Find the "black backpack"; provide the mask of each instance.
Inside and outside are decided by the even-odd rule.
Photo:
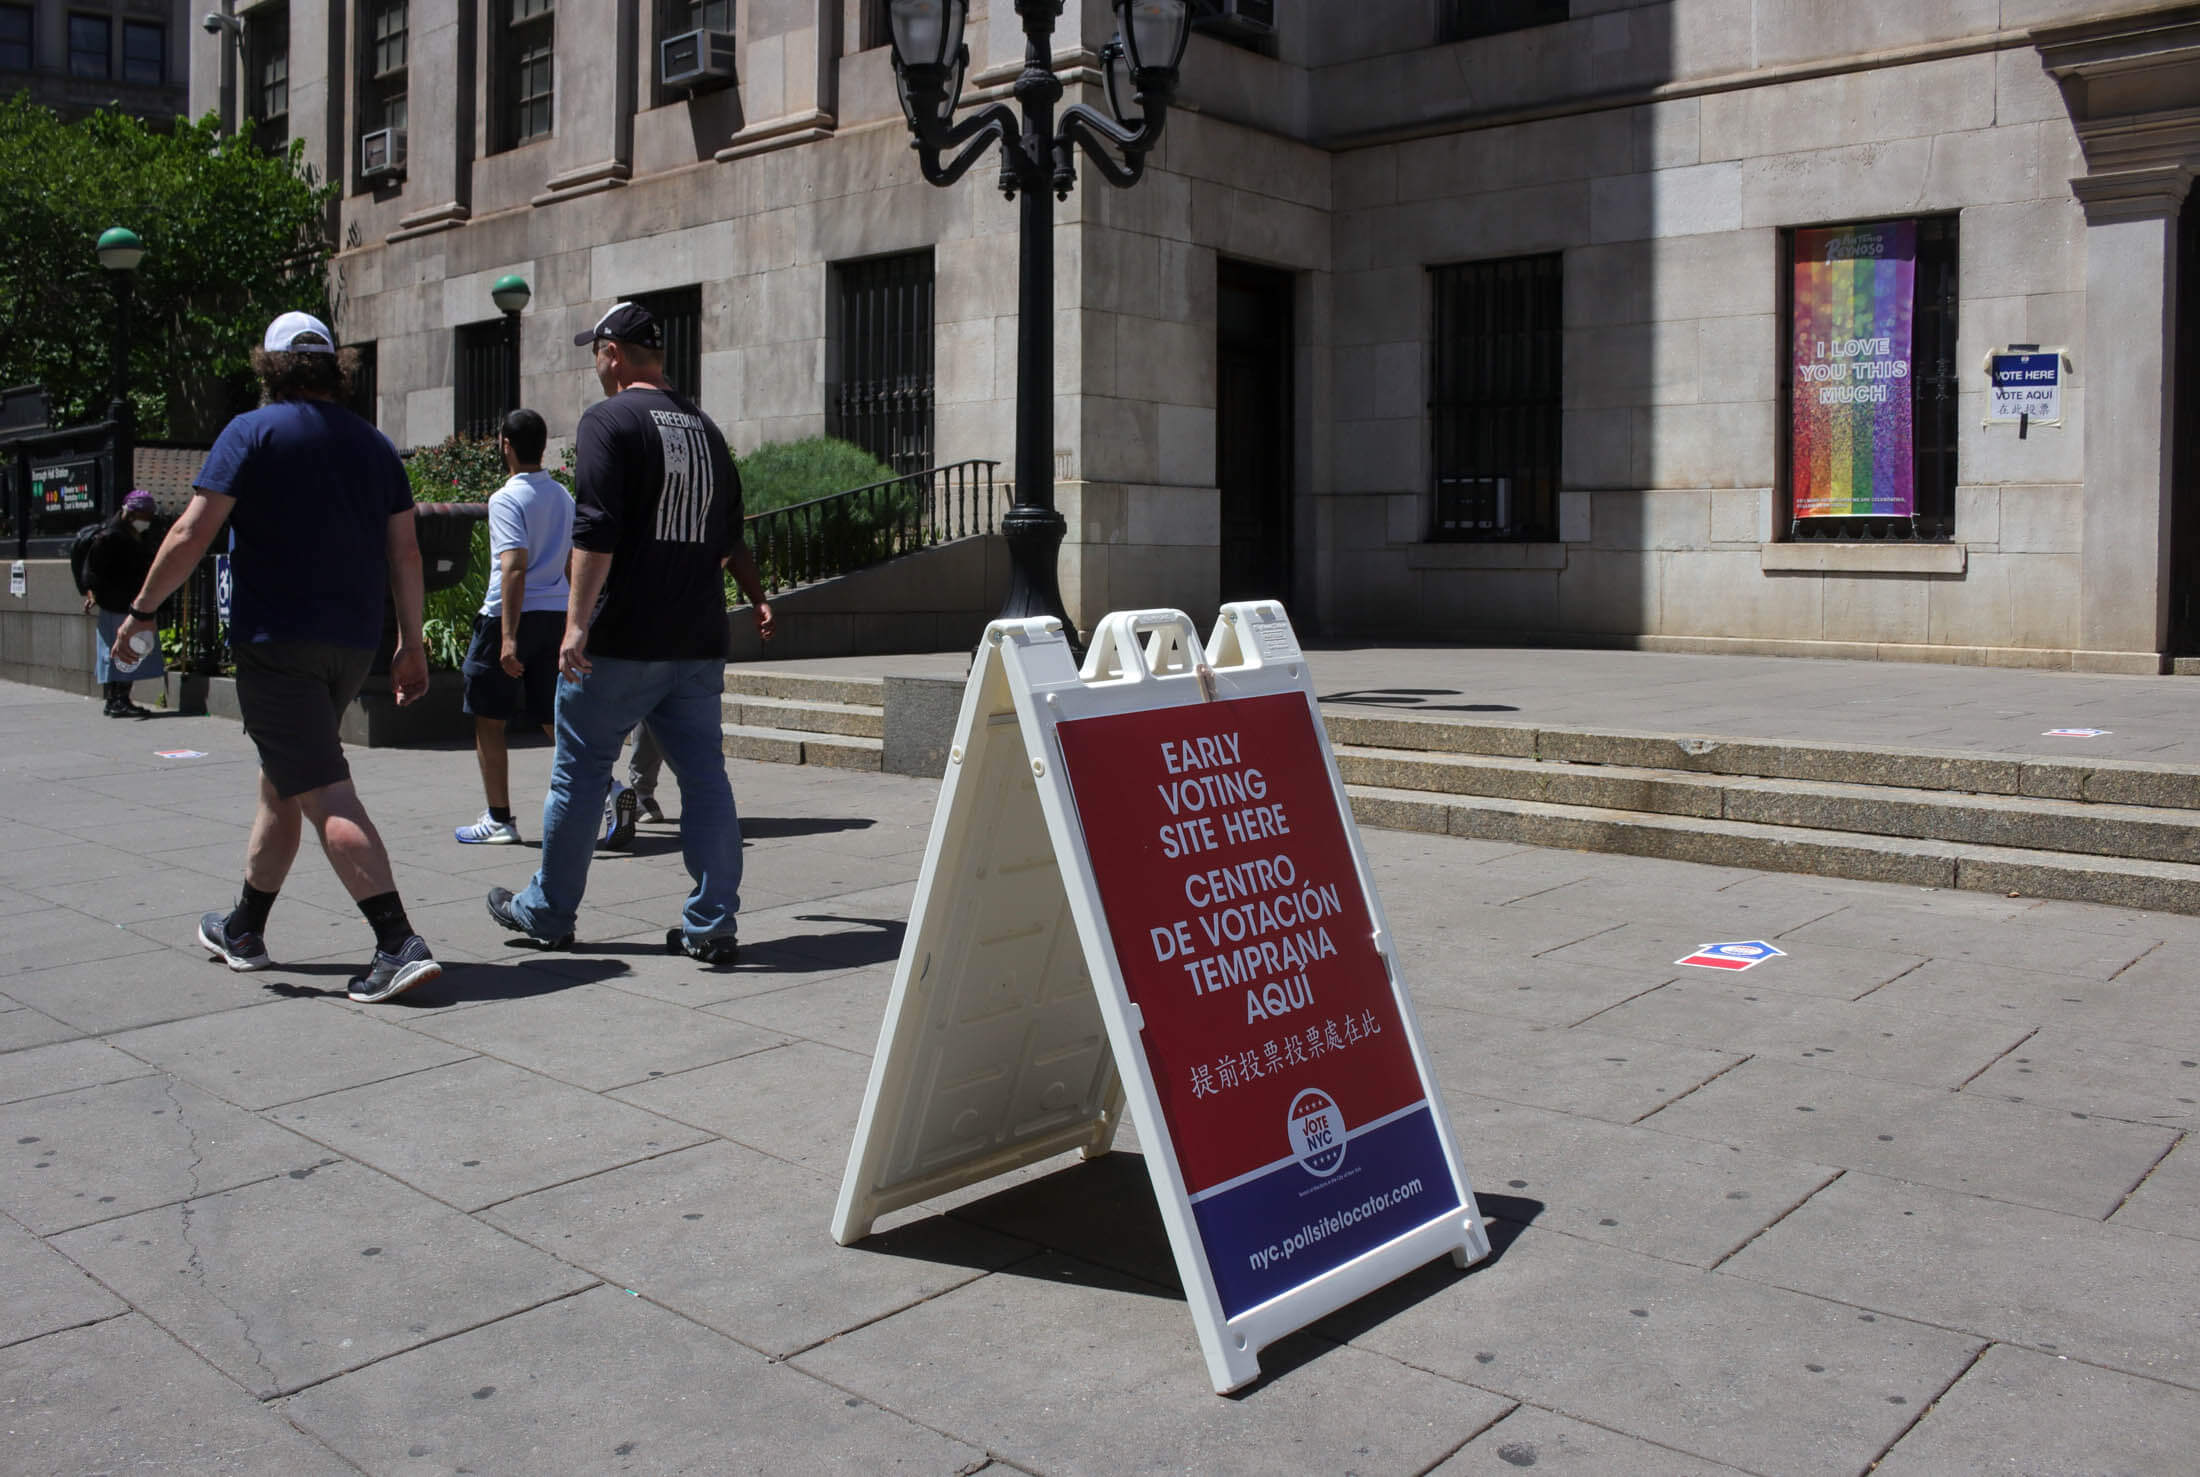
[[[103,522],[95,522],[79,528],[74,536],[69,549],[69,565],[78,594],[91,594],[88,562],[92,544],[106,528]]]

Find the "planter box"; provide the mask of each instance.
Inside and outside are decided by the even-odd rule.
[[[433,672],[429,692],[416,703],[401,708],[396,704],[386,675],[370,676],[361,692],[347,710],[339,727],[345,743],[370,748],[441,744],[456,741],[471,743],[475,721],[462,711],[462,680],[458,672]],[[168,701],[175,711],[240,719],[233,678],[170,673],[167,679]]]

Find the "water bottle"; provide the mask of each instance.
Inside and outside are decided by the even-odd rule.
[[[132,669],[142,664],[158,644],[158,633],[152,630],[145,630],[134,635],[129,639],[128,648],[133,656]]]

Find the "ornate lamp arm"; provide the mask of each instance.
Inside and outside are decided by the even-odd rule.
[[[1127,127],[1081,103],[1065,109],[1056,136],[1054,187],[1058,197],[1065,199],[1074,182],[1074,156],[1069,145],[1081,148],[1111,185],[1124,188],[1134,184],[1142,177],[1146,153],[1159,141],[1166,118],[1165,105],[1149,98],[1146,114],[1135,127]]]
[[[994,103],[957,121],[953,126],[934,129],[914,140],[924,179],[937,186],[952,185],[977,162],[991,142],[998,141],[1004,153],[1003,173],[1019,172],[1028,167],[1019,139],[1021,125],[1015,111],[1004,103]],[[942,153],[961,149],[944,167],[940,162]]]

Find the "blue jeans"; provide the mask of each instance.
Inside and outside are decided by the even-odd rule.
[[[686,868],[696,884],[682,915],[683,931],[690,945],[735,933],[743,862],[740,827],[721,749],[723,662],[716,660],[642,661],[596,656],[586,677],[559,679],[555,711],[555,757],[544,808],[540,870],[512,903],[512,913],[535,936],[551,939],[573,931],[594,850],[602,833],[603,807],[625,733],[645,718],[678,782],[681,799],[681,835]]]

